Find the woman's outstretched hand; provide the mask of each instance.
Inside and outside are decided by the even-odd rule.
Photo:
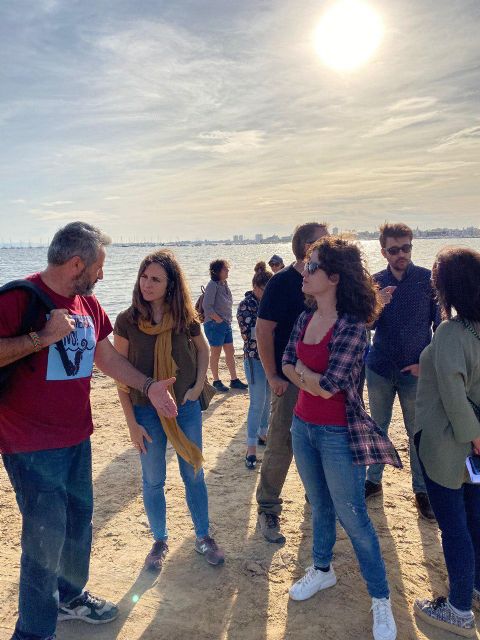
[[[169,379],[157,381],[150,386],[148,390],[148,397],[159,414],[165,417],[171,418],[177,416],[177,408],[176,404],[168,390],[168,388],[175,382],[176,378],[173,377]]]

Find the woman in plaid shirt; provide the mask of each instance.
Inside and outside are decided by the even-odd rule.
[[[385,568],[376,533],[368,515],[364,494],[366,466],[379,461],[401,467],[400,459],[392,444],[364,410],[357,390],[367,344],[366,324],[374,320],[380,308],[374,283],[364,266],[358,245],[331,235],[318,241],[311,247],[303,278],[303,288],[310,309],[299,316],[283,357],[283,372],[300,390],[292,424],[292,438],[295,460],[312,509],[313,542],[313,564],[302,578],[290,588],[290,598],[301,601],[337,583],[331,561],[336,535],[336,516],[350,537],[372,601],[374,640],[395,640],[396,628],[392,613]]]

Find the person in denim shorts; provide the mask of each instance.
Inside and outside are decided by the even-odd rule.
[[[204,331],[210,346],[210,367],[213,378],[213,385],[219,392],[228,392],[229,388],[220,380],[218,367],[222,348],[225,354],[225,361],[231,377],[230,388],[237,389],[247,389],[248,385],[239,380],[237,375],[234,354],[232,327],[232,314],[233,298],[227,283],[229,271],[229,263],[223,259],[218,259],[211,262],[209,267],[211,279],[205,289],[203,304],[203,310],[205,318],[204,325]]]

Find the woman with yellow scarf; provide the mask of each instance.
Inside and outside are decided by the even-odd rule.
[[[114,344],[117,350],[141,371],[154,380],[175,377],[176,381],[170,390],[178,406],[177,418],[166,418],[157,414],[144,392],[117,385],[119,396],[134,447],[139,451],[142,468],[144,505],[155,542],[145,561],[148,568],[160,571],[168,551],[168,533],[166,523],[166,504],[164,487],[166,478],[166,448],[168,439],[176,451],[181,475],[185,485],[187,503],[191,514],[196,536],[195,548],[212,566],[224,563],[224,553],[209,534],[208,497],[202,465],[202,416],[199,398],[204,386],[209,356],[208,346],[202,334],[182,270],[172,251],[161,250],[147,256],[141,263],[133,293],[131,306],[117,316],[114,331]]]

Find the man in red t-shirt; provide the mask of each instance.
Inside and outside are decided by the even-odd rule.
[[[90,381],[94,363],[104,373],[129,386],[143,391],[160,414],[170,417],[176,416],[176,406],[167,389],[175,379],[155,382],[138,371],[114,349],[108,338],[112,329],[109,319],[92,293],[95,283],[103,277],[105,249],[111,240],[98,229],[86,223],[74,222],[56,232],[48,251],[48,266],[43,272],[28,276],[29,280],[46,293],[57,307],[47,317],[40,312],[31,332],[20,336],[22,321],[28,302],[28,293],[17,288],[0,296],[0,368],[16,362],[7,390],[0,396],[0,453],[15,492],[22,518],[22,548],[19,595],[19,614],[12,640],[46,640],[54,638],[57,620],[78,619],[94,624],[108,622],[116,618],[119,610],[112,603],[94,596],[84,589],[88,579],[92,532],[93,499],[90,436],[93,430],[90,402]],[[62,357],[57,346],[57,341],[63,341]]]

